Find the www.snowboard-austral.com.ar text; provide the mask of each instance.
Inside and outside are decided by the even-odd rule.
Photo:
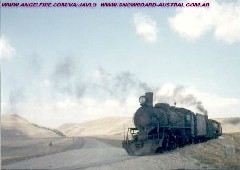
[[[104,2],[100,3],[90,2],[83,2],[79,3],[73,2],[54,2],[56,3],[48,2],[21,2],[23,3],[15,2],[2,2],[1,5],[3,7],[13,7],[17,8],[17,7],[21,8],[28,7],[71,7],[76,8],[83,7],[81,8],[88,7],[92,8],[97,7],[102,7],[104,8],[111,7],[115,8],[113,7],[119,8],[117,7],[128,8],[132,8],[152,7],[150,8],[158,7],[162,8],[169,7],[209,7],[210,5],[210,3],[198,3],[194,2],[190,3],[165,3],[145,2]]]

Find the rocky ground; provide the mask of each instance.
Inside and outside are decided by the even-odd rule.
[[[100,167],[94,167],[89,169],[128,169],[127,166],[137,164],[141,169],[182,169],[180,168],[189,169],[240,169],[240,132],[237,133],[233,133],[225,134],[217,139],[213,139],[206,142],[192,145],[188,145],[182,148],[177,148],[176,150],[169,152],[164,152],[166,153],[156,155],[139,157],[135,159],[129,160],[108,165],[104,165]],[[100,137],[97,139],[113,145],[117,147],[121,147],[121,140],[117,140],[116,136],[111,138],[105,136],[104,138]],[[232,148],[233,147],[235,151],[235,156],[231,151],[229,156],[226,151],[226,147]]]

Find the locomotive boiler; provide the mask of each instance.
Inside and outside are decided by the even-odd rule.
[[[153,106],[153,92],[149,92],[140,97],[139,100],[141,106],[134,115],[133,120],[135,127],[133,128],[128,128],[127,134],[125,135],[123,140],[122,145],[125,149],[129,155],[143,155],[156,153],[161,152],[165,150],[171,150],[177,147],[182,147],[187,144],[196,143],[205,141],[209,139],[215,138],[221,135],[221,124],[213,120],[209,120],[207,115],[196,113],[193,112],[184,108],[180,108],[170,105],[166,103],[157,103]]]

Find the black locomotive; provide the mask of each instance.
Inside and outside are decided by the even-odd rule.
[[[216,138],[222,134],[222,128],[220,123],[214,120],[208,119],[208,116],[203,114],[195,113],[191,111],[184,108],[180,108],[170,105],[166,103],[158,103],[153,106],[153,92],[149,92],[140,97],[139,100],[141,106],[136,112],[133,118],[135,128],[128,128],[126,136],[124,134],[124,141],[121,143],[129,155],[143,155],[156,153],[161,152],[165,150],[171,150],[177,147],[182,147],[187,144],[197,143],[207,141],[205,140]]]

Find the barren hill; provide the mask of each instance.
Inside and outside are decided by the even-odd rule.
[[[58,131],[54,129],[51,129],[39,126],[35,124],[33,124],[29,122],[25,119],[21,117],[18,115],[2,115],[1,118],[1,137],[2,139],[27,138],[41,138],[54,137],[58,137],[62,135],[61,132]]]
[[[72,123],[64,124],[57,129],[65,134],[65,135],[70,136],[90,136],[109,135],[122,135],[125,127],[125,131],[128,127],[133,127],[132,118],[126,117],[109,117],[107,118],[103,118],[95,120],[77,124],[76,123]]]

